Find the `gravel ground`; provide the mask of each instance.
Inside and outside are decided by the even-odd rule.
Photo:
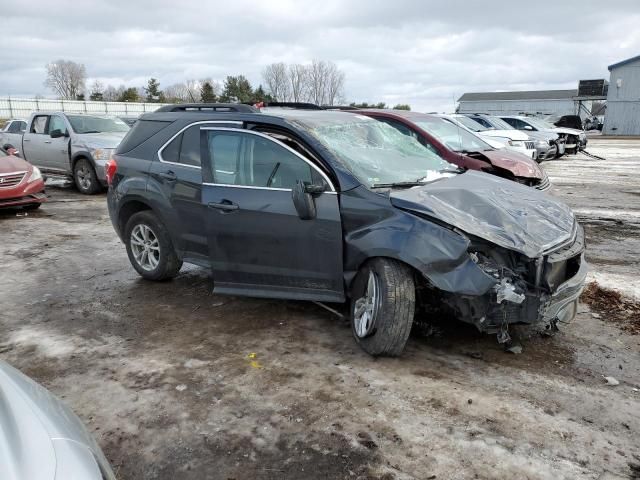
[[[85,197],[68,188],[49,187],[50,202],[29,216],[0,215],[0,308],[0,356],[66,400],[95,435],[121,479],[485,479],[640,478],[640,336],[631,335],[605,313],[594,313],[583,303],[576,321],[551,339],[521,328],[522,355],[503,353],[493,337],[481,335],[461,324],[446,325],[429,337],[414,333],[402,358],[373,360],[355,346],[346,323],[314,304],[211,295],[212,282],[205,270],[187,266],[173,282],[152,283],[141,280],[129,265],[124,248],[109,223],[104,195]],[[640,142],[592,140],[587,150],[607,160],[578,155],[543,164],[555,184],[551,193],[570,203],[585,226],[593,279],[633,300],[640,290],[638,268],[640,245],[640,183],[635,175],[640,167]],[[602,376],[614,376],[621,384],[609,387]]]

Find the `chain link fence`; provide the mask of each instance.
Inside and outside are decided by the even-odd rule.
[[[154,111],[162,106],[168,104],[155,103],[114,102],[61,100],[32,98],[33,99],[20,98],[0,97],[0,118],[8,119],[13,118],[27,118],[32,112],[41,111],[61,111],[73,113],[84,113],[118,115],[129,115],[136,116],[148,112]]]

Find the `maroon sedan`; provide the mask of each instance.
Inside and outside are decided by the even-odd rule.
[[[415,112],[395,110],[382,110],[368,109],[355,112],[384,122],[394,127],[404,134],[413,137],[451,163],[467,169],[484,171],[541,190],[549,189],[550,184],[546,173],[536,162],[521,154],[503,149],[495,149],[476,135],[437,116]]]
[[[0,149],[0,208],[7,207],[22,207],[26,209],[35,209],[39,207],[41,203],[46,201],[46,196],[44,193],[44,181],[39,169],[21,158],[11,155],[7,155],[4,151]]]

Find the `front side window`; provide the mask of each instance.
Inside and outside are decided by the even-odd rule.
[[[110,133],[129,132],[129,126],[124,122],[118,118],[90,116],[86,115],[68,115],[67,117],[71,125],[74,132],[79,134],[100,133]]]
[[[67,130],[66,125],[63,119],[57,115],[52,115],[49,122],[48,132],[46,133],[51,134],[54,130],[58,130],[64,134]]]
[[[319,182],[318,175],[310,165],[297,155],[275,141],[262,136],[244,132],[215,130],[206,130],[208,151],[211,163],[213,182],[219,184],[271,188],[292,189],[299,180],[310,184]]]
[[[45,133],[46,123],[47,125],[48,116],[36,116],[33,120],[33,122],[31,128],[30,133],[43,134]]]

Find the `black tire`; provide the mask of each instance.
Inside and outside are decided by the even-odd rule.
[[[127,253],[131,264],[142,277],[149,280],[160,281],[169,279],[175,277],[181,269],[183,263],[176,253],[169,234],[166,228],[153,212],[146,210],[133,214],[126,224],[124,232],[124,236]],[[133,245],[132,233],[137,226],[149,228],[156,240],[159,248],[159,259],[156,268],[146,269],[137,260],[133,250],[137,247]]]
[[[351,291],[351,299],[350,317],[353,336],[360,347],[372,356],[397,356],[402,353],[409,337],[413,323],[416,303],[415,284],[412,271],[408,266],[392,259],[378,258],[366,263],[360,270],[355,278]],[[356,309],[365,296],[370,278],[371,272],[377,281],[379,293],[373,315],[373,321],[370,329],[363,335],[362,330],[358,333],[358,325],[363,325],[356,320]]]
[[[84,158],[80,158],[74,165],[73,174],[73,178],[77,189],[83,194],[90,195],[97,193],[101,190],[101,186],[97,177],[94,167],[88,159]]]

